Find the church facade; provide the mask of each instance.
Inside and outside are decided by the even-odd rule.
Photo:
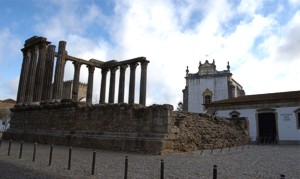
[[[189,70],[187,66],[186,73],[186,85],[184,90],[183,88],[183,110],[190,112],[203,113],[208,112],[204,104],[213,102],[214,101],[223,100],[245,95],[243,88],[239,83],[232,78],[232,74],[230,71],[229,61],[226,70],[220,71],[216,70],[215,60],[211,63],[207,60],[202,65],[201,60],[198,67],[198,73],[189,73]]]

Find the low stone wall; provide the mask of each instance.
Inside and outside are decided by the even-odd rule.
[[[82,102],[75,102],[71,100],[63,100],[60,102],[45,102],[20,106],[15,106],[12,110],[11,127],[3,135],[3,139],[21,140],[31,142],[35,142],[87,147],[115,150],[119,150],[141,152],[155,154],[161,154],[176,151],[187,151],[192,145],[194,150],[200,148],[202,144],[208,144],[204,147],[208,147],[211,142],[217,140],[216,148],[220,146],[220,141],[227,140],[226,145],[231,145],[230,141],[234,141],[243,136],[247,136],[247,126],[245,120],[212,120],[207,117],[192,113],[182,113],[173,111],[173,106],[169,105],[154,105],[147,107],[137,104],[93,104]]]
[[[174,143],[174,149],[181,151],[190,151],[202,149],[210,149],[214,144],[214,148],[229,147],[246,144],[250,142],[248,126],[248,120],[244,118],[240,118],[230,119],[214,117],[207,116],[203,114],[184,112],[174,112],[173,115],[175,122],[179,132],[177,138]]]

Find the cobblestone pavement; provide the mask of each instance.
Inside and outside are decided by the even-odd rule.
[[[218,169],[217,173],[218,178],[239,179],[265,178],[267,179],[280,178],[280,174],[284,174],[286,178],[300,179],[300,145],[254,145],[228,149],[224,149],[220,153],[220,149],[214,150],[212,154],[210,150],[200,151],[189,153],[175,153],[163,155],[149,155],[133,153],[96,150],[96,160],[95,175],[91,175],[93,150],[82,148],[72,148],[71,170],[68,170],[68,157],[69,147],[63,146],[54,146],[51,167],[49,164],[50,145],[37,144],[35,160],[33,163],[33,143],[24,143],[22,153],[22,158],[19,160],[20,148],[20,142],[12,142],[10,154],[8,157],[8,141],[3,141],[0,150],[0,178],[101,178],[105,179],[114,178],[124,178],[125,156],[128,156],[128,178],[138,178],[145,179],[160,178],[160,171],[161,159],[164,159],[164,174],[165,178],[190,178],[212,178],[213,174],[213,165],[217,165]]]

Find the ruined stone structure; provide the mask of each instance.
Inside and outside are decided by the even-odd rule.
[[[86,96],[87,102],[92,102],[94,72],[95,68],[100,68],[102,76],[100,96],[100,103],[105,103],[106,87],[106,79],[107,73],[110,73],[110,77],[109,96],[108,103],[114,103],[116,70],[120,69],[120,73],[118,103],[124,103],[125,71],[128,66],[130,67],[129,96],[128,103],[133,104],[135,95],[135,76],[136,68],[140,63],[141,67],[140,96],[139,104],[146,105],[146,92],[147,70],[148,61],[143,57],[127,60],[119,62],[115,60],[105,62],[93,59],[88,61],[68,55],[66,48],[66,41],[60,41],[57,54],[55,51],[55,46],[48,42],[46,38],[35,36],[25,41],[23,51],[23,60],[19,83],[19,87],[17,97],[17,105],[21,105],[27,103],[51,100],[61,100],[63,96],[63,80],[66,61],[72,61],[74,65],[74,76],[72,90],[72,98],[77,102],[78,98],[80,67],[85,64],[89,71],[89,75],[88,80]],[[54,79],[53,90],[51,91],[52,80],[53,72],[54,72]],[[56,58],[55,72],[53,69],[55,56]]]
[[[222,142],[229,146],[241,138],[247,138],[248,130],[247,120],[241,120],[237,123],[233,120],[219,120],[193,113],[179,113],[173,112],[173,106],[167,104],[159,105],[145,106],[146,102],[147,65],[149,61],[142,57],[119,62],[114,60],[106,62],[93,59],[87,61],[68,55],[66,49],[66,42],[60,40],[57,54],[54,46],[44,38],[35,36],[27,40],[22,50],[24,55],[17,98],[17,103],[12,109],[11,126],[3,135],[3,139],[8,139],[78,146],[115,150],[135,151],[156,154],[160,154],[175,151],[186,151],[187,146],[196,146],[191,150],[196,150],[201,146],[208,147],[211,141],[218,143]],[[73,61],[75,67],[71,99],[63,99],[63,81],[64,67],[67,60]],[[89,72],[86,94],[86,102],[79,102],[79,80],[80,68],[83,64],[87,65]],[[102,78],[99,104],[92,104],[94,68],[100,68]],[[135,104],[135,75],[136,67],[141,64],[140,93],[139,104]],[[128,66],[130,70],[128,103],[124,103],[125,71]],[[116,70],[120,69],[119,91],[117,103],[114,103]],[[106,76],[110,72],[109,94],[107,103],[105,100],[106,88]],[[54,77],[53,91],[51,90],[53,71]],[[55,72],[53,69],[55,56],[56,60]]]
[[[63,86],[63,92],[62,99],[72,99],[73,81],[74,80],[67,80],[69,81],[64,81]],[[86,98],[87,90],[87,84],[83,83],[79,83],[78,88],[78,101],[80,101],[85,98]]]

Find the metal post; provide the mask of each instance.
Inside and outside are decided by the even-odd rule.
[[[125,166],[124,179],[127,179],[128,173],[128,156],[125,156]]]
[[[11,146],[12,140],[9,140],[9,141],[8,154],[6,155],[10,156]]]
[[[37,143],[34,143],[34,147],[33,156],[33,160],[31,161],[35,162],[36,151]]]
[[[53,149],[53,145],[51,145],[50,148],[49,163],[49,167],[51,165],[52,161],[52,157]]]
[[[217,165],[213,165],[213,179],[217,179]]]
[[[69,148],[69,152],[68,165],[68,170],[72,169],[71,168],[71,163],[72,151],[72,147]]]
[[[22,156],[23,142],[23,141],[21,141],[20,148],[19,158],[20,160]]]
[[[280,179],[285,179],[285,175],[284,174],[280,174]]]
[[[96,152],[94,149],[93,153],[92,166],[92,175],[94,175],[95,171],[95,164],[96,156]]]
[[[164,179],[164,161],[165,160],[161,159],[161,168],[160,179]]]
[[[2,145],[2,139],[0,139],[0,149]]]

